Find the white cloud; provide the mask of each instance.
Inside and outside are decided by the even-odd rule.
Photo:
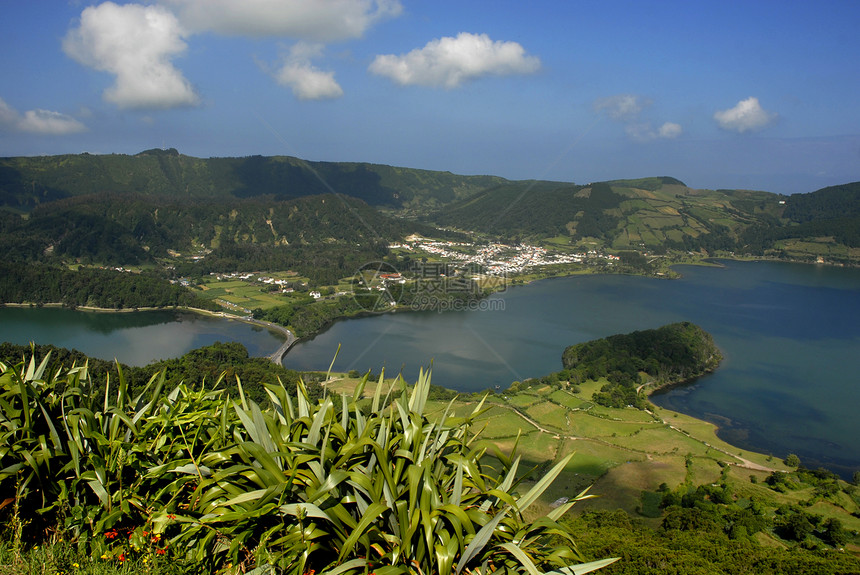
[[[681,135],[682,131],[681,125],[676,123],[670,122],[666,122],[658,129],[658,136],[662,138],[671,139],[676,138]]]
[[[69,31],[63,41],[63,48],[67,55],[84,65],[116,75],[115,83],[105,91],[104,98],[122,108],[153,109],[196,105],[198,98],[189,82],[172,64],[172,59],[184,52],[186,48],[184,40],[186,33],[175,16],[164,7],[129,4],[120,6],[110,1],[87,9],[82,12],[79,26]]]
[[[492,41],[486,34],[459,33],[456,38],[448,37],[433,40],[421,48],[400,56],[390,55],[378,55],[369,67],[371,73],[388,77],[402,85],[417,85],[453,88],[468,80],[487,75],[528,74],[540,69],[540,60],[536,57],[527,55],[523,47],[515,42]]]
[[[656,131],[650,122],[641,120],[642,113],[652,102],[639,96],[631,94],[623,94],[600,99],[594,102],[594,108],[597,112],[604,113],[610,118],[624,125],[625,131],[631,139],[641,142],[645,142],[657,139],[674,139],[681,135],[683,130],[680,124],[669,122],[663,123]]]
[[[311,58],[316,57],[322,54],[323,45],[300,42],[293,46],[280,69],[273,74],[278,83],[290,87],[297,98],[304,100],[314,100],[340,98],[343,94],[343,90],[334,78],[334,73],[322,71],[311,64]]]
[[[731,131],[735,131],[739,133],[761,129],[776,119],[777,115],[769,113],[762,108],[757,98],[750,97],[744,100],[739,101],[737,105],[730,109],[718,111],[714,114],[714,118],[722,129]]]
[[[74,118],[70,116],[53,111],[38,109],[27,111],[22,115],[8,105],[4,100],[0,97],[0,129],[48,135],[64,135],[86,131],[86,126]]]
[[[326,42],[361,37],[368,28],[380,19],[397,16],[403,11],[399,0],[161,0],[162,4],[173,7],[182,23],[196,31],[213,31],[221,34],[256,37],[287,37]]]
[[[594,107],[599,112],[604,112],[612,119],[620,121],[632,121],[636,119],[644,108],[650,105],[650,101],[644,100],[638,96],[629,94],[625,94],[600,99],[595,102]]]

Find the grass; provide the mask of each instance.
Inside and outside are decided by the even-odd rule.
[[[548,401],[544,401],[533,405],[526,410],[526,414],[533,419],[540,422],[544,426],[558,430],[563,433],[568,433],[570,428],[570,424],[568,416],[568,410],[553,403]]]
[[[564,390],[554,390],[548,397],[553,401],[571,409],[580,409],[588,407],[590,403]]]
[[[657,455],[692,453],[696,455],[704,455],[708,449],[702,442],[665,427],[661,426],[651,429],[646,429],[634,434],[607,438],[607,441],[625,448]]]
[[[158,573],[160,575],[179,573],[172,562],[155,555],[147,555],[124,561],[94,557],[84,554],[68,543],[60,542],[51,545],[27,547],[23,550],[16,550],[4,540],[0,540],[0,571],[5,575],[129,575]]]
[[[592,415],[586,411],[570,412],[570,430],[574,435],[582,437],[609,437],[614,434],[619,435],[630,435],[642,429],[643,423],[618,421]]]
[[[494,406],[481,418],[487,420],[487,428],[480,436],[487,439],[498,438],[512,438],[516,436],[520,433],[530,433],[537,430],[534,426],[525,420],[513,410],[498,406]],[[482,425],[480,419],[478,425]]]

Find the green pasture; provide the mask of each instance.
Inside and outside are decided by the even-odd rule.
[[[581,437],[610,437],[614,434],[624,436],[630,435],[640,430],[644,425],[639,422],[632,422],[616,421],[592,415],[586,411],[574,411],[569,414],[570,424],[569,429],[571,434]]]
[[[487,425],[481,437],[485,439],[502,438],[507,438],[514,437],[520,433],[526,434],[537,430],[535,427],[524,419],[512,409],[497,406],[493,406],[486,412],[478,422],[475,429],[480,429],[485,420]]]
[[[527,392],[522,392],[512,395],[506,395],[508,403],[513,406],[521,408],[530,406],[539,401],[544,401],[539,394],[532,391]]]
[[[595,415],[617,421],[640,422],[651,422],[655,421],[655,417],[645,411],[629,407],[621,408],[616,408],[601,406],[596,404],[588,411]]]
[[[571,409],[582,409],[592,405],[591,403],[586,401],[567,391],[563,390],[554,390],[548,397],[555,402]]]
[[[658,424],[648,428],[640,427],[632,433],[624,435],[620,433],[616,436],[606,438],[606,440],[616,445],[637,451],[646,452],[653,454],[679,454],[691,453],[697,455],[704,455],[709,450],[702,442],[698,440]]]
[[[568,410],[553,403],[548,401],[544,401],[530,406],[526,411],[527,415],[544,426],[558,430],[562,433],[568,433],[570,429],[568,414]]]

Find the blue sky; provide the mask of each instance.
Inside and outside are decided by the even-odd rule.
[[[100,2],[49,0],[6,0],[0,6],[0,156],[76,153],[134,153],[154,147],[174,147],[192,156],[294,155],[310,160],[371,162],[460,173],[578,182],[662,175],[676,176],[692,187],[757,189],[789,194],[860,179],[860,1],[629,1],[267,0],[169,0]]]

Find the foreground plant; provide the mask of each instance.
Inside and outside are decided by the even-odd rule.
[[[327,397],[312,403],[300,382],[294,399],[281,384],[266,384],[272,407],[264,409],[241,394],[236,402],[221,391],[192,390],[182,384],[167,395],[161,393],[163,378],[153,378],[145,396],[128,398],[120,375],[116,399],[107,391],[98,410],[87,396],[86,368],[74,368],[63,373],[45,372],[47,359],[37,366],[33,360],[14,369],[0,366],[0,488],[18,482],[15,501],[43,498],[36,515],[48,526],[107,558],[155,551],[182,560],[190,571],[266,572],[352,574],[542,573],[583,574],[611,563],[612,559],[584,564],[567,529],[557,522],[578,498],[531,522],[524,515],[572,457],[563,458],[538,482],[524,493],[518,478],[519,459],[496,453],[501,469],[486,465],[471,427],[482,411],[481,403],[466,417],[452,417],[449,407],[441,417],[428,418],[425,412],[430,385],[430,373],[422,373],[411,390],[401,379],[383,398],[381,377],[371,401],[363,399],[366,377],[351,396]],[[120,548],[114,537],[126,533]],[[29,536],[45,539],[46,530]]]

